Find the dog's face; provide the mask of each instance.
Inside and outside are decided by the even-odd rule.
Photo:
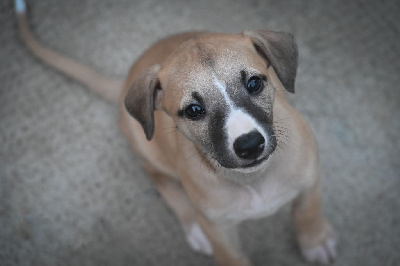
[[[246,168],[254,166],[265,160],[274,151],[276,144],[272,126],[273,114],[274,89],[267,78],[267,65],[264,59],[260,57],[249,39],[241,38],[234,35],[207,35],[203,37],[189,41],[178,50],[171,59],[167,61],[160,73],[161,84],[165,90],[162,105],[164,109],[175,121],[179,130],[200,147],[209,156],[217,161],[223,168]]]
[[[147,74],[145,79],[154,92],[152,101],[153,106],[165,112],[173,118],[179,131],[198,146],[209,157],[225,168],[250,170],[266,161],[276,148],[276,140],[273,127],[273,109],[275,90],[268,76],[267,69],[270,65],[281,71],[276,71],[281,80],[287,76],[292,76],[292,80],[287,80],[286,84],[293,85],[295,73],[285,65],[280,68],[280,64],[293,64],[297,66],[297,54],[292,37],[292,44],[280,43],[295,49],[287,51],[276,43],[283,42],[278,39],[264,41],[265,37],[255,32],[249,32],[242,35],[207,34],[188,41],[179,47],[164,63],[161,67],[151,70],[157,74]],[[131,97],[128,93],[126,105],[129,112],[141,122],[147,135],[146,128],[150,116],[142,118],[132,109],[132,105],[129,101]],[[276,38],[275,33],[267,32],[271,37]],[[284,61],[277,66],[276,60]]]

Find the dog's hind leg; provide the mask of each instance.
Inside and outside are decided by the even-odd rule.
[[[193,250],[210,256],[213,252],[212,246],[210,242],[197,221],[196,216],[196,212],[182,186],[179,182],[158,172],[146,164],[146,170],[149,176],[154,182],[156,185],[158,190],[169,206],[175,213],[180,222],[183,229],[186,235],[186,239]]]

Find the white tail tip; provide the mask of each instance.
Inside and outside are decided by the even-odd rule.
[[[22,14],[26,12],[26,4],[24,0],[15,0],[15,9],[18,14]]]

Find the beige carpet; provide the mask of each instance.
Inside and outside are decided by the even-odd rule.
[[[400,140],[400,77],[400,5],[398,1],[194,1],[167,1],[59,0],[55,1],[29,1],[31,24],[39,39],[54,49],[110,75],[124,77],[132,63],[148,45],[168,34],[191,30],[238,32],[250,28],[281,30],[293,33],[297,37],[300,53],[300,64],[297,83],[297,93],[291,97],[295,105],[308,117],[319,142],[323,172],[324,208],[340,236],[339,255],[335,266],[400,266]],[[83,86],[50,69],[34,58],[21,43],[16,33],[16,25],[11,1],[0,1],[0,265],[213,265],[213,259],[192,252],[186,243],[174,216],[160,198],[142,170],[137,158],[118,129],[118,109],[88,92]],[[241,234],[244,246],[254,265],[306,265],[295,244],[288,206],[273,217],[243,224]]]

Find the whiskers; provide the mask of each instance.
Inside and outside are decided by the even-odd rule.
[[[183,160],[187,161],[195,159],[200,159],[200,163],[199,165],[200,171],[207,172],[212,174],[211,176],[221,174],[221,171],[225,171],[225,168],[220,165],[218,161],[214,159],[214,155],[202,152],[199,147],[196,147],[192,141],[188,139],[183,139],[183,142],[176,144],[184,146],[184,155]],[[169,135],[173,133],[178,131],[178,126],[170,126],[168,127],[163,127],[162,130],[165,135]],[[196,148],[193,150],[193,144]],[[209,176],[211,175],[204,175]]]
[[[276,138],[277,143],[276,150],[277,151],[287,150],[289,143],[290,145],[291,139],[291,130],[287,128],[284,122],[285,120],[290,119],[292,118],[290,117],[285,117],[287,118],[282,118],[277,120],[273,122],[273,129],[276,135],[272,135]]]
[[[199,163],[200,172],[203,171],[207,171],[208,173],[212,173],[217,174],[220,168],[221,168],[215,159],[211,156],[207,154],[200,151],[198,147],[194,150],[196,150],[193,154],[193,144],[190,140],[186,139],[184,143],[185,147],[184,150],[186,150],[184,160],[187,161],[193,159],[200,159],[200,165]],[[190,147],[185,146],[189,144]],[[209,175],[205,175],[203,176],[207,176]]]
[[[208,172],[213,174],[215,175],[219,175],[221,172],[221,170],[225,170],[212,155],[207,154],[203,154],[201,162],[200,169],[202,169],[203,165],[207,170]]]
[[[170,127],[166,127],[162,128],[165,132],[166,130],[165,135],[169,135],[177,131],[177,127],[176,126],[172,126]]]
[[[185,160],[188,160],[197,155],[201,153],[199,152],[197,152],[185,158]]]

